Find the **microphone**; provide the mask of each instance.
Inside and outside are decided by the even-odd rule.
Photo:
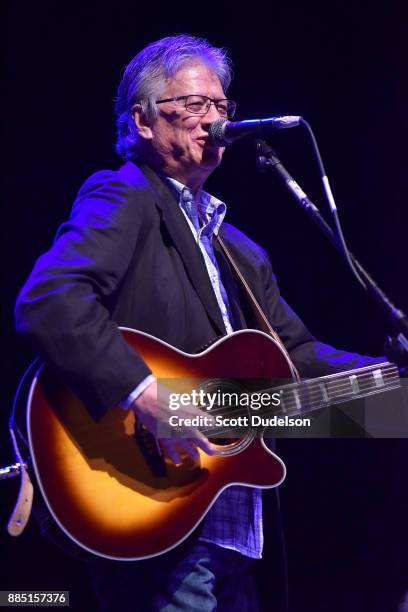
[[[219,119],[210,124],[209,129],[209,143],[213,146],[224,147],[238,139],[248,135],[253,135],[259,137],[264,136],[266,132],[295,127],[298,126],[302,118],[299,116],[282,116],[280,117],[274,117],[263,119],[246,120],[237,122],[231,122],[224,118]]]

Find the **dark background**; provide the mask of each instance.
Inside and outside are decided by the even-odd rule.
[[[297,113],[307,118],[315,131],[337,201],[349,246],[389,295],[403,310],[408,310],[406,238],[406,161],[408,83],[405,40],[407,23],[402,1],[383,4],[347,0],[247,3],[241,9],[229,2],[168,2],[164,4],[106,0],[78,1],[9,2],[7,20],[8,46],[2,116],[6,130],[3,143],[5,179],[2,221],[2,384],[1,465],[13,460],[6,425],[15,386],[32,356],[13,332],[13,303],[37,256],[48,247],[59,224],[67,217],[78,187],[91,172],[120,164],[114,153],[113,97],[123,66],[147,43],[171,33],[187,32],[208,38],[215,45],[228,47],[235,66],[235,80],[229,93],[238,103],[238,119]],[[406,475],[408,448],[405,440],[289,440],[279,445],[289,473],[281,488],[283,512],[288,551],[292,612],[395,611],[408,585],[406,553],[408,543]],[[209,181],[206,188],[227,202],[229,219],[269,251],[284,295],[318,338],[339,347],[375,355],[381,354],[387,324],[357,285],[337,255],[284,190],[268,176],[257,174],[251,140],[229,147],[223,165]],[[65,557],[39,536],[33,523],[18,541],[8,537],[4,527],[15,500],[18,482],[1,482],[1,558],[0,589],[70,589],[77,610],[92,610],[95,602],[81,564]],[[305,133],[299,129],[277,134],[273,141],[284,163],[308,193],[325,210],[316,167]]]

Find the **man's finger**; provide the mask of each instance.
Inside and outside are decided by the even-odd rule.
[[[196,444],[197,440],[185,439],[178,439],[177,443],[181,447],[192,460],[197,461],[199,458],[199,453],[196,447]]]
[[[172,441],[168,440],[169,439],[165,440],[161,439],[160,443],[165,452],[165,454],[171,461],[173,464],[178,465],[182,463],[182,460],[174,445]]]
[[[195,444],[205,452],[206,454],[211,455],[217,454],[217,446],[212,443],[205,437],[204,436],[200,436],[200,437],[195,438]]]

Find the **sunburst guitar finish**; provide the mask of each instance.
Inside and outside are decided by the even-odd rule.
[[[158,555],[174,547],[187,537],[198,524],[219,495],[227,486],[238,483],[254,487],[273,487],[281,483],[285,476],[285,466],[277,456],[267,449],[261,437],[255,438],[238,452],[233,451],[235,442],[231,441],[228,454],[225,446],[220,447],[220,454],[209,456],[200,450],[197,462],[185,457],[182,464],[176,466],[164,457],[165,475],[157,475],[146,460],[135,435],[137,424],[134,414],[117,407],[111,410],[98,422],[93,419],[82,402],[44,365],[36,375],[31,388],[27,414],[27,426],[33,464],[38,483],[48,508],[61,529],[81,547],[100,556],[123,560],[134,560]],[[289,364],[277,345],[264,333],[245,330],[220,341],[199,355],[188,355],[146,334],[130,330],[122,330],[126,341],[139,353],[158,379],[251,379],[292,378]]]

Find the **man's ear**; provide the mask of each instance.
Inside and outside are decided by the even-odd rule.
[[[146,118],[144,113],[142,111],[142,107],[140,104],[136,104],[133,108],[133,116],[136,128],[141,137],[147,140],[151,140],[153,136],[151,128],[149,123]]]

